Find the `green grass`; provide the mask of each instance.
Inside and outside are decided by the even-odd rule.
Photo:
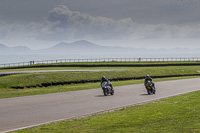
[[[196,72],[200,70],[200,66],[177,66],[175,67],[172,66],[168,67],[114,67],[111,69],[122,69],[126,71],[121,71],[99,72],[57,72],[39,73],[35,73],[21,74],[13,75],[2,77],[0,77],[0,98],[6,98],[11,97],[24,96],[42,94],[61,92],[75,90],[88,89],[95,88],[99,88],[99,83],[95,84],[88,84],[70,85],[58,86],[34,88],[16,89],[10,88],[13,86],[22,86],[37,85],[43,83],[53,82],[70,81],[84,80],[86,79],[90,80],[99,79],[100,81],[101,76],[104,75],[108,78],[130,77],[140,77],[144,76],[148,74],[151,76],[173,75],[188,74],[198,74],[200,73]],[[114,82],[113,81],[113,86],[118,85],[118,82]],[[122,84],[127,84],[127,82],[122,82],[124,83]],[[103,69],[110,69],[108,68],[100,68]],[[144,81],[142,80],[139,82],[141,83]],[[76,69],[82,69],[80,68],[73,68]],[[83,68],[86,69],[91,69],[89,68]],[[135,82],[135,80],[132,81]]]
[[[119,67],[55,67],[51,66],[53,67],[45,67],[31,68],[22,68],[24,69],[20,68],[6,69],[0,69],[0,72],[13,71],[27,71],[42,70],[97,70],[112,69],[110,70],[119,69],[125,69],[122,67],[123,68]],[[126,68],[129,69],[131,68]]]
[[[142,105],[138,105],[112,112],[102,114],[98,114],[83,118],[64,121],[50,124],[27,129],[16,131],[14,132],[25,133],[38,133],[45,133],[54,132],[58,133],[71,132],[75,133],[81,132],[98,133],[106,132],[108,133],[113,132],[117,133],[126,132],[139,132],[150,133],[154,132],[157,133],[192,132],[200,132],[200,99],[199,101],[200,91],[191,93],[187,94]],[[78,67],[74,68],[64,67],[53,67],[53,65],[59,65],[57,64],[52,64],[52,67],[42,68],[13,69],[13,70],[53,70],[57,69],[61,70],[70,69],[122,69],[127,71],[101,72],[62,72],[40,73],[36,73],[13,75],[4,77],[0,77],[0,98],[4,98],[33,95],[51,93],[80,90],[87,89],[100,88],[100,84],[98,83],[76,84],[60,86],[56,86],[36,88],[12,89],[11,86],[19,86],[34,85],[47,82],[64,81],[72,81],[86,79],[100,79],[102,75],[104,75],[109,78],[126,77],[135,77],[144,76],[148,74],[151,76],[190,74],[197,74],[200,69],[200,66],[182,66],[160,67],[93,67],[86,67],[82,68]],[[144,80],[130,80],[126,81],[113,82],[113,87],[123,85],[143,83]],[[170,80],[189,78],[195,78],[197,77],[186,77],[166,78],[158,79],[154,79],[155,82]],[[103,62],[99,64],[139,64],[141,63],[109,62],[111,63]],[[159,63],[167,64],[166,62],[144,62],[140,64]],[[11,71],[12,69],[2,69],[1,71]],[[170,62],[173,63],[187,63],[185,62]],[[95,63],[85,63],[90,65]],[[197,62],[187,62],[190,63],[199,63]],[[83,63],[77,63],[80,64],[85,64]]]
[[[17,89],[10,89],[12,88],[2,89],[0,91],[0,99],[6,98],[17,97],[26,96],[35,95],[51,93],[65,92],[69,91],[73,91],[84,90],[89,89],[100,88],[100,83],[87,83],[85,84],[79,84],[63,85],[47,87],[35,88]],[[129,80],[125,81],[113,81],[112,83],[114,87],[117,86],[127,85],[134,84],[139,84],[144,82],[144,80]],[[154,79],[155,82],[170,80],[184,79],[189,78],[197,78],[197,76],[190,76],[186,77],[178,77],[170,78]]]
[[[51,133],[49,132],[56,133],[62,133],[67,132],[77,133],[81,132],[86,133],[103,133],[101,132],[110,133],[139,133],[181,133],[185,132],[190,133],[195,133],[200,132],[200,101],[199,99],[200,95],[200,91],[187,94],[157,101],[143,105],[138,105],[130,107],[116,111],[102,114],[98,114],[83,118],[68,120],[40,126],[21,130],[14,132],[21,133]]]
[[[43,83],[51,82],[68,81],[72,81],[89,80],[100,79],[103,75],[111,79],[111,78],[130,77],[142,77],[148,74],[151,76],[175,75],[186,74],[200,74],[196,71],[200,70],[200,66],[178,66],[176,67],[148,67],[128,68],[114,68],[117,69],[123,69],[126,71],[119,71],[99,72],[58,72],[38,73],[33,73],[23,74],[13,75],[2,77],[0,77],[0,89],[4,88],[9,88],[13,86],[20,86],[37,85]]]

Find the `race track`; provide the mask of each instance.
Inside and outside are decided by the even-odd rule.
[[[41,95],[20,97],[14,98],[0,99],[0,132],[5,132],[9,131],[43,124],[61,120],[68,119],[81,116],[119,108],[146,102],[159,99],[168,97],[182,94],[194,91],[200,90],[200,78],[195,78],[191,79],[186,79],[169,81],[165,81],[156,83],[157,93],[154,95],[147,95],[146,89],[145,89],[143,84],[120,86],[116,87],[113,85],[116,93],[112,96],[104,96],[101,88],[94,89],[88,90],[77,91],[58,93]]]

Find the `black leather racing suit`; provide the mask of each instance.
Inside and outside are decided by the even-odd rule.
[[[153,85],[155,87],[154,83],[151,77],[146,77],[144,83],[145,87],[146,85],[146,84],[149,80]]]
[[[108,86],[109,84],[113,90],[112,83],[106,78],[102,78],[101,81],[101,86],[103,82],[108,82]]]

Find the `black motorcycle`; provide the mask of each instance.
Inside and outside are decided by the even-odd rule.
[[[148,80],[145,85],[145,86],[147,90],[147,92],[149,95],[157,93],[156,92],[156,90],[154,84],[150,81]]]
[[[114,90],[110,85],[108,82],[103,82],[101,85],[104,95],[107,96],[109,94],[114,95]]]

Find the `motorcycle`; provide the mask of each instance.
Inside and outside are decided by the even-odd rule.
[[[114,90],[110,85],[108,82],[103,82],[101,85],[104,95],[107,96],[109,94],[114,95]]]
[[[151,93],[155,94],[156,92],[155,86],[154,86],[152,82],[148,80],[145,85],[145,86],[147,90],[148,95],[153,94]]]

